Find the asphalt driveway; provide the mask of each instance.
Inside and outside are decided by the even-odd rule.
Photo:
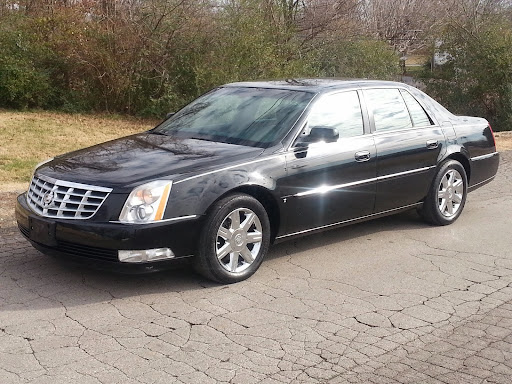
[[[0,383],[216,383],[360,382],[365,383],[512,383],[512,155],[511,151],[502,153],[499,174],[494,182],[470,194],[463,214],[455,224],[447,227],[429,227],[413,212],[319,234],[275,246],[257,274],[245,282],[228,286],[212,284],[185,268],[147,276],[124,276],[68,267],[36,251],[11,227],[0,229]]]

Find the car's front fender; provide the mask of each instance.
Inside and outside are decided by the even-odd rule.
[[[196,175],[174,182],[165,215],[166,218],[194,215],[204,215],[210,206],[221,197],[232,191],[245,187],[254,186],[262,188],[277,196],[277,180],[286,174],[286,164],[284,154],[267,156],[255,160]]]

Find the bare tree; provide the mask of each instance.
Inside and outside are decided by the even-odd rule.
[[[444,3],[445,18],[447,22],[472,29],[478,29],[482,23],[487,23],[489,17],[494,17],[499,15],[503,15],[512,8],[512,2],[509,0],[449,0]]]
[[[362,2],[361,0],[308,0],[305,4],[301,19],[298,20],[299,32],[307,41],[313,39],[323,34],[330,34],[335,33],[339,36],[343,31],[343,34],[348,36],[358,34],[360,31],[358,20]]]
[[[437,27],[442,19],[443,15],[442,9],[445,8],[445,2],[440,0],[367,0],[364,7],[364,17],[369,33],[391,44],[397,52],[403,55],[422,48],[429,42],[424,38],[432,29]]]

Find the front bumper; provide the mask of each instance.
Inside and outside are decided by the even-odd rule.
[[[137,225],[109,222],[96,222],[92,220],[73,220],[45,218],[33,212],[28,206],[25,194],[18,195],[15,213],[19,230],[32,244],[35,248],[46,254],[59,257],[68,261],[99,269],[116,270],[122,272],[150,272],[168,268],[178,260],[188,258],[196,253],[198,238],[201,227],[201,219],[187,219],[180,221],[167,222]],[[168,247],[173,251],[175,258],[167,260],[139,263],[128,263],[120,262],[118,258],[118,250],[138,250],[160,248]]]

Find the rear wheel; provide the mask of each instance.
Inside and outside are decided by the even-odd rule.
[[[237,193],[228,196],[216,203],[211,209],[204,226],[200,237],[199,252],[196,259],[196,269],[205,277],[223,283],[234,283],[247,279],[258,269],[268,251],[270,240],[270,225],[267,213],[259,201],[246,194]]]
[[[434,225],[448,225],[455,221],[460,215],[464,207],[467,195],[467,176],[464,168],[457,160],[448,160],[442,164],[431,186],[428,194],[423,205],[422,214],[426,221]]]

